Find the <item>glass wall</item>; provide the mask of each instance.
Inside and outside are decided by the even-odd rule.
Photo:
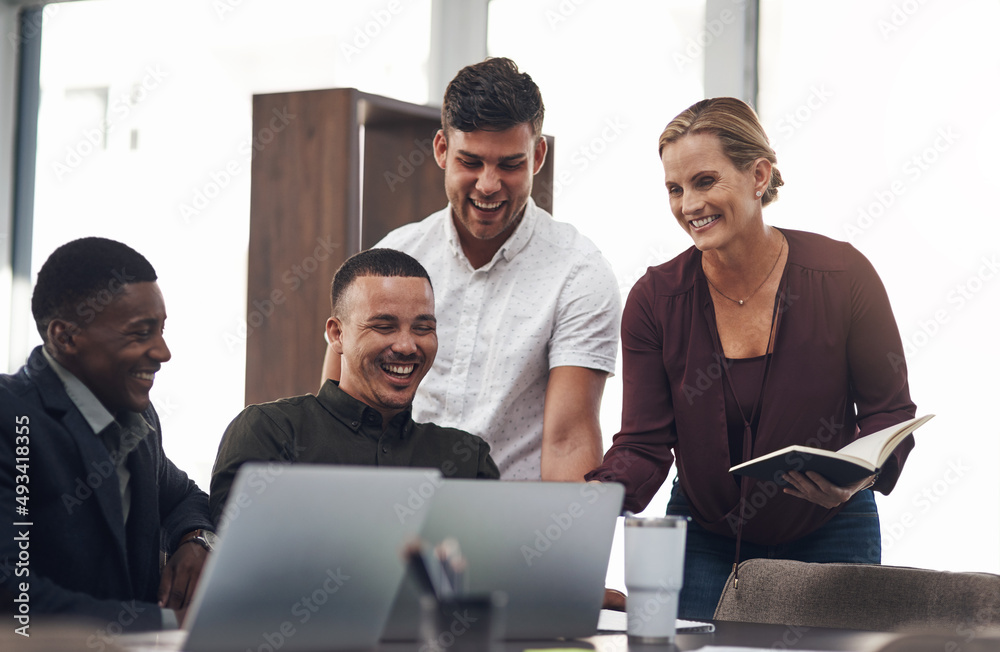
[[[994,466],[1000,458],[1000,436],[990,412],[998,386],[997,320],[1000,316],[1000,224],[991,194],[998,178],[1000,46],[996,36],[1000,4],[989,0],[942,3],[856,0],[837,2],[766,0],[761,2],[759,111],[774,145],[786,184],[777,203],[764,214],[773,224],[822,233],[852,243],[872,261],[886,286],[904,342],[912,396],[920,412],[938,416],[916,434],[918,442],[893,493],[879,498],[885,564],[958,570],[1000,571],[1000,482]]]

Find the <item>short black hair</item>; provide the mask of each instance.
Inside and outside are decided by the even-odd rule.
[[[515,62],[507,58],[497,57],[467,66],[461,70],[449,84],[446,90],[442,106],[442,126],[446,138],[450,128],[469,133],[476,130],[502,131],[524,123],[530,123],[534,137],[540,137],[544,115],[544,106],[539,88],[528,74],[519,72]]]
[[[38,331],[45,342],[48,324],[56,318],[77,324],[92,320],[96,314],[87,304],[95,300],[105,304],[127,284],[157,281],[156,272],[147,259],[129,246],[113,240],[97,237],[86,237],[69,242],[57,248],[48,258],[39,271],[31,302],[32,312]]]
[[[331,296],[332,304],[332,314],[338,318],[344,294],[356,278],[368,276],[379,277],[404,277],[425,278],[431,285],[431,279],[425,268],[414,258],[400,251],[384,248],[376,248],[360,252],[347,259],[336,272],[332,282]]]

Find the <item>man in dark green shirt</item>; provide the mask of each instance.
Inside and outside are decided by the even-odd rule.
[[[310,394],[247,407],[228,427],[221,442],[212,477],[210,503],[212,518],[217,524],[224,517],[233,479],[239,466],[248,461],[268,461],[429,468],[439,469],[446,478],[499,478],[499,473],[485,440],[461,430],[414,422],[409,413],[414,393],[436,357],[437,341],[433,291],[427,272],[415,259],[398,251],[374,248],[347,259],[335,275],[332,288],[332,315],[327,323],[327,334],[333,348],[342,356],[341,382],[327,381],[316,396]]]

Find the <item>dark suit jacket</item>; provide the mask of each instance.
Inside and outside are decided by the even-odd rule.
[[[159,560],[162,542],[172,552],[185,532],[210,527],[207,495],[166,457],[162,449],[159,419],[151,406],[143,415],[154,429],[129,456],[131,505],[128,523],[124,524],[117,473],[111,456],[66,393],[63,384],[45,360],[40,347],[33,350],[27,364],[14,375],[0,375],[0,577],[0,611],[22,609],[14,599],[27,592],[31,615],[56,614],[91,617],[112,635],[121,630],[160,629],[163,619],[156,602],[160,576]],[[17,502],[17,484],[25,485],[27,475],[28,501]],[[27,451],[27,468],[17,468],[16,459]],[[15,512],[21,506],[27,507],[27,516]],[[21,522],[32,523],[28,526],[12,525]],[[17,565],[27,557],[27,565]]]

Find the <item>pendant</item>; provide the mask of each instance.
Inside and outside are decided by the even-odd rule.
[[[738,303],[738,305],[743,306],[744,304],[744,300],[739,300]]]

